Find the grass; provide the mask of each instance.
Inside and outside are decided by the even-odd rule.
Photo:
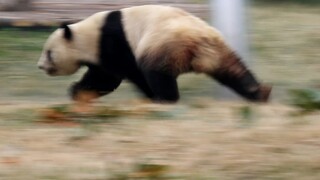
[[[256,6],[252,8],[250,12],[252,19],[252,24],[250,34],[252,41],[254,64],[255,71],[259,74],[262,79],[275,85],[274,92],[277,98],[281,99],[286,96],[287,89],[294,88],[319,87],[319,76],[315,75],[319,68],[317,61],[320,57],[320,56],[315,47],[320,47],[320,37],[316,35],[319,30],[319,26],[316,25],[320,18],[318,8],[318,6],[312,7],[308,7],[291,4],[285,4],[287,5],[269,6]]]

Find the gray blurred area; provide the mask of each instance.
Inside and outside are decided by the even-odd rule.
[[[208,12],[209,8],[207,4],[191,2],[192,1],[180,0],[171,1],[167,0],[80,0],[76,1],[72,0],[32,0],[32,10],[15,12],[0,12],[0,18],[3,20],[30,20],[38,22],[58,21],[73,20],[79,20],[84,18],[96,12],[110,10],[114,10],[135,5],[154,4],[164,4],[179,7],[193,13],[198,16],[203,17],[207,17]],[[1,8],[1,1],[0,6]]]

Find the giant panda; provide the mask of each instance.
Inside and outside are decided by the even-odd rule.
[[[249,101],[262,102],[267,102],[271,91],[271,86],[260,84],[243,63],[238,55],[228,46],[219,32],[202,20],[179,8],[157,5],[145,5],[119,9],[121,10],[99,12],[79,22],[68,25],[64,24],[50,35],[45,44],[40,58],[37,65],[49,75],[53,76],[74,74],[82,65],[89,68],[80,81],[73,84],[70,89],[72,98],[76,98],[82,90],[96,93],[98,98],[115,90],[124,79],[130,80],[148,98],[156,102],[176,102],[179,98],[177,79],[179,75],[190,72],[205,73],[223,85],[228,87]]]

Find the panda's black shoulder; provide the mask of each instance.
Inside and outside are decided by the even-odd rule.
[[[110,11],[106,16],[101,29],[101,35],[99,44],[100,58],[101,63],[104,67],[109,68],[110,71],[115,71],[116,73],[125,74],[131,70],[136,67],[136,63],[134,55],[126,38],[124,27],[122,19],[122,11]]]
[[[119,34],[122,30],[123,32],[122,18],[122,12],[118,10],[117,11],[113,11],[109,12],[105,18],[105,20],[102,29],[104,31],[112,32],[114,33],[119,31]]]

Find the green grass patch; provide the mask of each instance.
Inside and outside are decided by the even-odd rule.
[[[311,89],[294,89],[289,92],[292,97],[291,104],[300,108],[302,112],[311,112],[316,110],[320,110],[320,92],[319,90]]]

